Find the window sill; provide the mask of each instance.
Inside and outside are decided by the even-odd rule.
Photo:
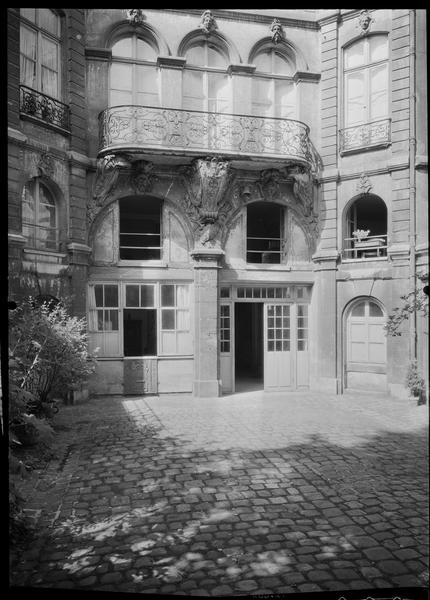
[[[163,268],[167,268],[168,264],[164,261],[152,260],[145,261],[135,260],[119,260],[117,264],[120,267],[128,267]]]
[[[342,150],[338,153],[341,157],[354,154],[387,148],[387,147],[391,146],[391,142],[383,142],[375,144],[359,146]]]
[[[24,253],[35,254],[42,256],[56,257],[61,258],[66,258],[67,256],[65,253],[54,251],[38,249],[37,248],[25,247],[23,250]]]
[[[274,264],[266,263],[268,264],[260,263],[254,264],[246,263],[245,268],[247,270],[253,271],[257,270],[272,271],[291,271],[291,266],[287,265],[279,264]]]
[[[365,263],[369,262],[380,261],[387,261],[389,257],[385,256],[382,256],[384,257],[371,257],[352,259],[346,259],[342,258],[341,261],[342,264],[349,263],[360,263],[358,264],[365,262]]]

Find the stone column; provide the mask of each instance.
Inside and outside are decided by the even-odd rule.
[[[224,253],[220,248],[200,248],[193,251],[191,255],[195,262],[194,269],[194,366],[193,395],[199,397],[218,397],[221,393],[221,383],[219,378],[218,341],[218,296],[219,262]]]

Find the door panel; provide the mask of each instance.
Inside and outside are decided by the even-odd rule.
[[[293,356],[291,349],[291,306],[287,304],[266,304],[265,309],[264,362],[264,389],[271,390],[292,388],[294,385]]]

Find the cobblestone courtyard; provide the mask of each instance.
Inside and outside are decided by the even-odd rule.
[[[103,398],[81,405],[64,407],[57,416],[56,458],[39,476],[35,489],[34,479],[25,483],[32,496],[27,508],[37,521],[37,536],[11,564],[11,585],[214,596],[413,586],[428,586],[428,407],[381,396],[296,394],[265,394],[253,392],[213,399],[194,399],[189,397],[135,398]]]

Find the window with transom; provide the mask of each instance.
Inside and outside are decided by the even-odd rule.
[[[269,49],[258,53],[252,60],[256,67],[255,75],[252,81],[252,111],[254,115],[268,117],[291,118],[296,118],[295,84],[292,78],[294,74],[295,69],[292,61],[279,51],[274,49]]]
[[[39,178],[34,178],[25,184],[22,193],[22,230],[28,247],[45,250],[57,251],[59,246],[58,231],[58,214],[57,205],[54,197],[46,185],[41,182]]]
[[[344,122],[346,127],[368,123],[387,118],[389,113],[388,103],[389,93],[388,54],[389,56],[388,39],[387,35],[376,35],[361,39],[346,48],[344,52]]]
[[[150,106],[155,107],[159,106],[159,78],[156,64],[157,52],[153,46],[147,41],[135,34],[121,39],[112,45],[112,62],[110,70],[110,96],[109,100],[110,106],[131,105]]]
[[[61,19],[53,10],[44,8],[21,8],[20,13],[21,18],[20,29],[20,83],[59,100],[61,92],[61,71],[60,67],[61,55]]]
[[[227,73],[228,58],[222,50],[210,42],[202,42],[190,46],[185,54],[186,62],[186,67],[183,72],[183,85],[182,108],[189,110],[195,110],[222,113],[230,112],[231,102],[230,79]]]

